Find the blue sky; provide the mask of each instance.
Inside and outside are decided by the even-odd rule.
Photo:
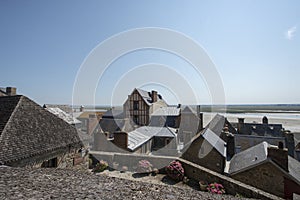
[[[300,1],[295,1],[192,1],[42,1],[30,1],[1,0],[0,5],[0,68],[1,73],[0,86],[16,86],[19,93],[24,94],[41,104],[46,103],[71,103],[73,87],[79,69],[84,60],[97,45],[113,35],[130,29],[148,27],[158,27],[171,29],[187,35],[204,48],[214,63],[222,79],[227,103],[232,104],[257,103],[300,103],[300,94],[299,90],[300,82],[300,37],[299,33],[300,17]],[[111,104],[111,97],[108,92],[125,71],[145,63],[161,63],[170,66],[180,74],[186,74],[185,78],[200,98],[198,102],[190,101],[188,97],[179,102],[175,98],[182,84],[160,86],[159,84],[150,85],[144,84],[145,89],[157,89],[166,99],[171,104],[176,103],[210,103],[209,91],[205,85],[205,80],[193,75],[189,65],[176,56],[167,53],[154,50],[147,50],[131,53],[119,59],[112,64],[108,72],[99,84],[95,99],[97,104]],[[129,83],[118,87],[124,92],[117,94],[113,103],[120,104],[132,90]],[[146,76],[145,71],[140,70],[141,77]],[[170,92],[169,88],[174,88],[175,94]],[[173,79],[167,75],[165,79]]]

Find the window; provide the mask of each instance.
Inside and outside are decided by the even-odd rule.
[[[41,166],[43,168],[56,168],[57,166],[57,158],[54,158],[43,162]]]
[[[133,104],[133,109],[135,110],[139,110],[139,101],[134,101]]]
[[[133,118],[134,123],[139,124],[139,119],[137,115],[134,115]]]

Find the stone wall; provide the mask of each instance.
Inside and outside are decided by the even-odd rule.
[[[122,153],[106,152],[94,151],[90,151],[90,155],[93,157],[94,161],[97,160],[102,160],[107,161],[110,167],[114,168],[114,163],[117,163],[119,167],[118,169],[122,169],[122,166],[127,166],[130,171],[135,171],[137,167],[140,160],[148,160],[152,165],[153,163],[153,168],[158,168],[158,169],[162,168],[166,166],[172,161],[176,159],[176,157],[156,156],[152,156],[144,154],[127,153],[127,154]]]
[[[92,156],[96,159],[101,160],[101,159],[106,161],[112,166],[114,161],[119,163],[119,168],[126,164],[131,171],[137,164],[139,160],[145,159],[151,162],[155,166],[153,167],[161,168],[166,165],[173,160],[179,160],[182,164],[185,171],[185,175],[189,178],[197,181],[204,180],[210,183],[217,182],[223,184],[225,188],[227,193],[233,195],[239,194],[245,197],[261,199],[267,199],[271,200],[282,199],[278,197],[246,184],[208,169],[181,158],[175,157],[157,156],[153,156],[138,154],[128,154],[108,152],[91,151]],[[131,162],[131,166],[127,165]]]
[[[251,169],[232,176],[235,179],[245,183],[264,190],[268,192],[276,195],[282,197],[284,197],[284,180],[283,173],[271,163],[269,162],[265,162],[267,163],[263,164]]]
[[[62,153],[57,156],[57,155],[52,157],[51,159],[57,158],[57,168],[59,168],[63,169],[67,168],[72,169],[70,168],[83,169],[88,169],[88,154],[87,154],[83,156],[81,152],[78,152],[79,149],[73,149],[68,152]],[[31,168],[41,168],[44,161],[48,161],[46,160],[42,161],[40,161],[25,165],[24,166],[24,167]]]
[[[201,166],[195,164],[180,158],[178,160],[181,162],[184,168],[186,176],[193,179],[197,181],[203,180],[209,183],[211,183],[215,182],[220,183],[225,187],[226,191],[226,193],[233,195],[237,195],[237,194],[241,195],[245,197],[261,199],[281,199],[281,198],[273,195],[261,190],[231,178],[213,171]]]

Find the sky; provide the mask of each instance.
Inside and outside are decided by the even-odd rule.
[[[106,69],[105,73],[98,77],[96,85],[85,85],[84,87],[93,89],[94,99],[88,99],[83,90],[80,99],[76,99],[76,104],[89,104],[93,102],[100,105],[122,104],[135,87],[151,90],[157,90],[166,100],[170,104],[210,104],[215,102],[212,93],[224,93],[225,104],[255,104],[300,103],[300,32],[300,1],[289,1],[259,0],[229,1],[222,0],[214,1],[143,1],[139,0],[117,1],[66,1],[1,0],[0,5],[0,87],[12,86],[17,87],[18,93],[23,94],[40,104],[48,103],[69,104],[74,103],[74,87],[84,64],[95,49],[108,39],[130,30],[154,27],[173,31],[182,34],[196,42],[206,53],[215,67],[222,82],[222,87],[214,86],[212,82],[207,82],[205,74],[197,73],[191,64],[178,55],[157,49],[142,49],[117,57]],[[124,43],[107,47],[107,52],[112,52]],[[138,36],[138,40],[147,40],[147,37]],[[210,88],[219,88],[221,92]],[[99,54],[99,64],[102,58]],[[174,44],[179,41],[174,40]]]

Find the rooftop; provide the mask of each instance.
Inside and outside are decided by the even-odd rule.
[[[170,128],[166,127],[158,127],[146,126],[142,126],[128,133],[128,147],[130,150],[134,150],[155,136],[162,137],[174,137],[176,136],[175,129]]]
[[[158,184],[146,182],[110,177],[103,174],[92,174],[86,171],[79,171],[67,169],[34,169],[18,168],[0,167],[0,199],[120,199],[124,200],[139,199],[149,200],[156,199],[225,199],[241,199],[228,195],[214,195],[207,192],[198,191],[191,188],[176,187],[169,185]]]
[[[0,97],[0,162],[5,164],[12,163],[19,160],[24,160],[28,158],[32,158],[29,160],[40,159],[47,159],[47,156],[60,149],[69,147],[82,145],[79,137],[76,128],[68,124],[68,123],[49,112],[25,96],[17,95],[15,96],[10,96]]]

